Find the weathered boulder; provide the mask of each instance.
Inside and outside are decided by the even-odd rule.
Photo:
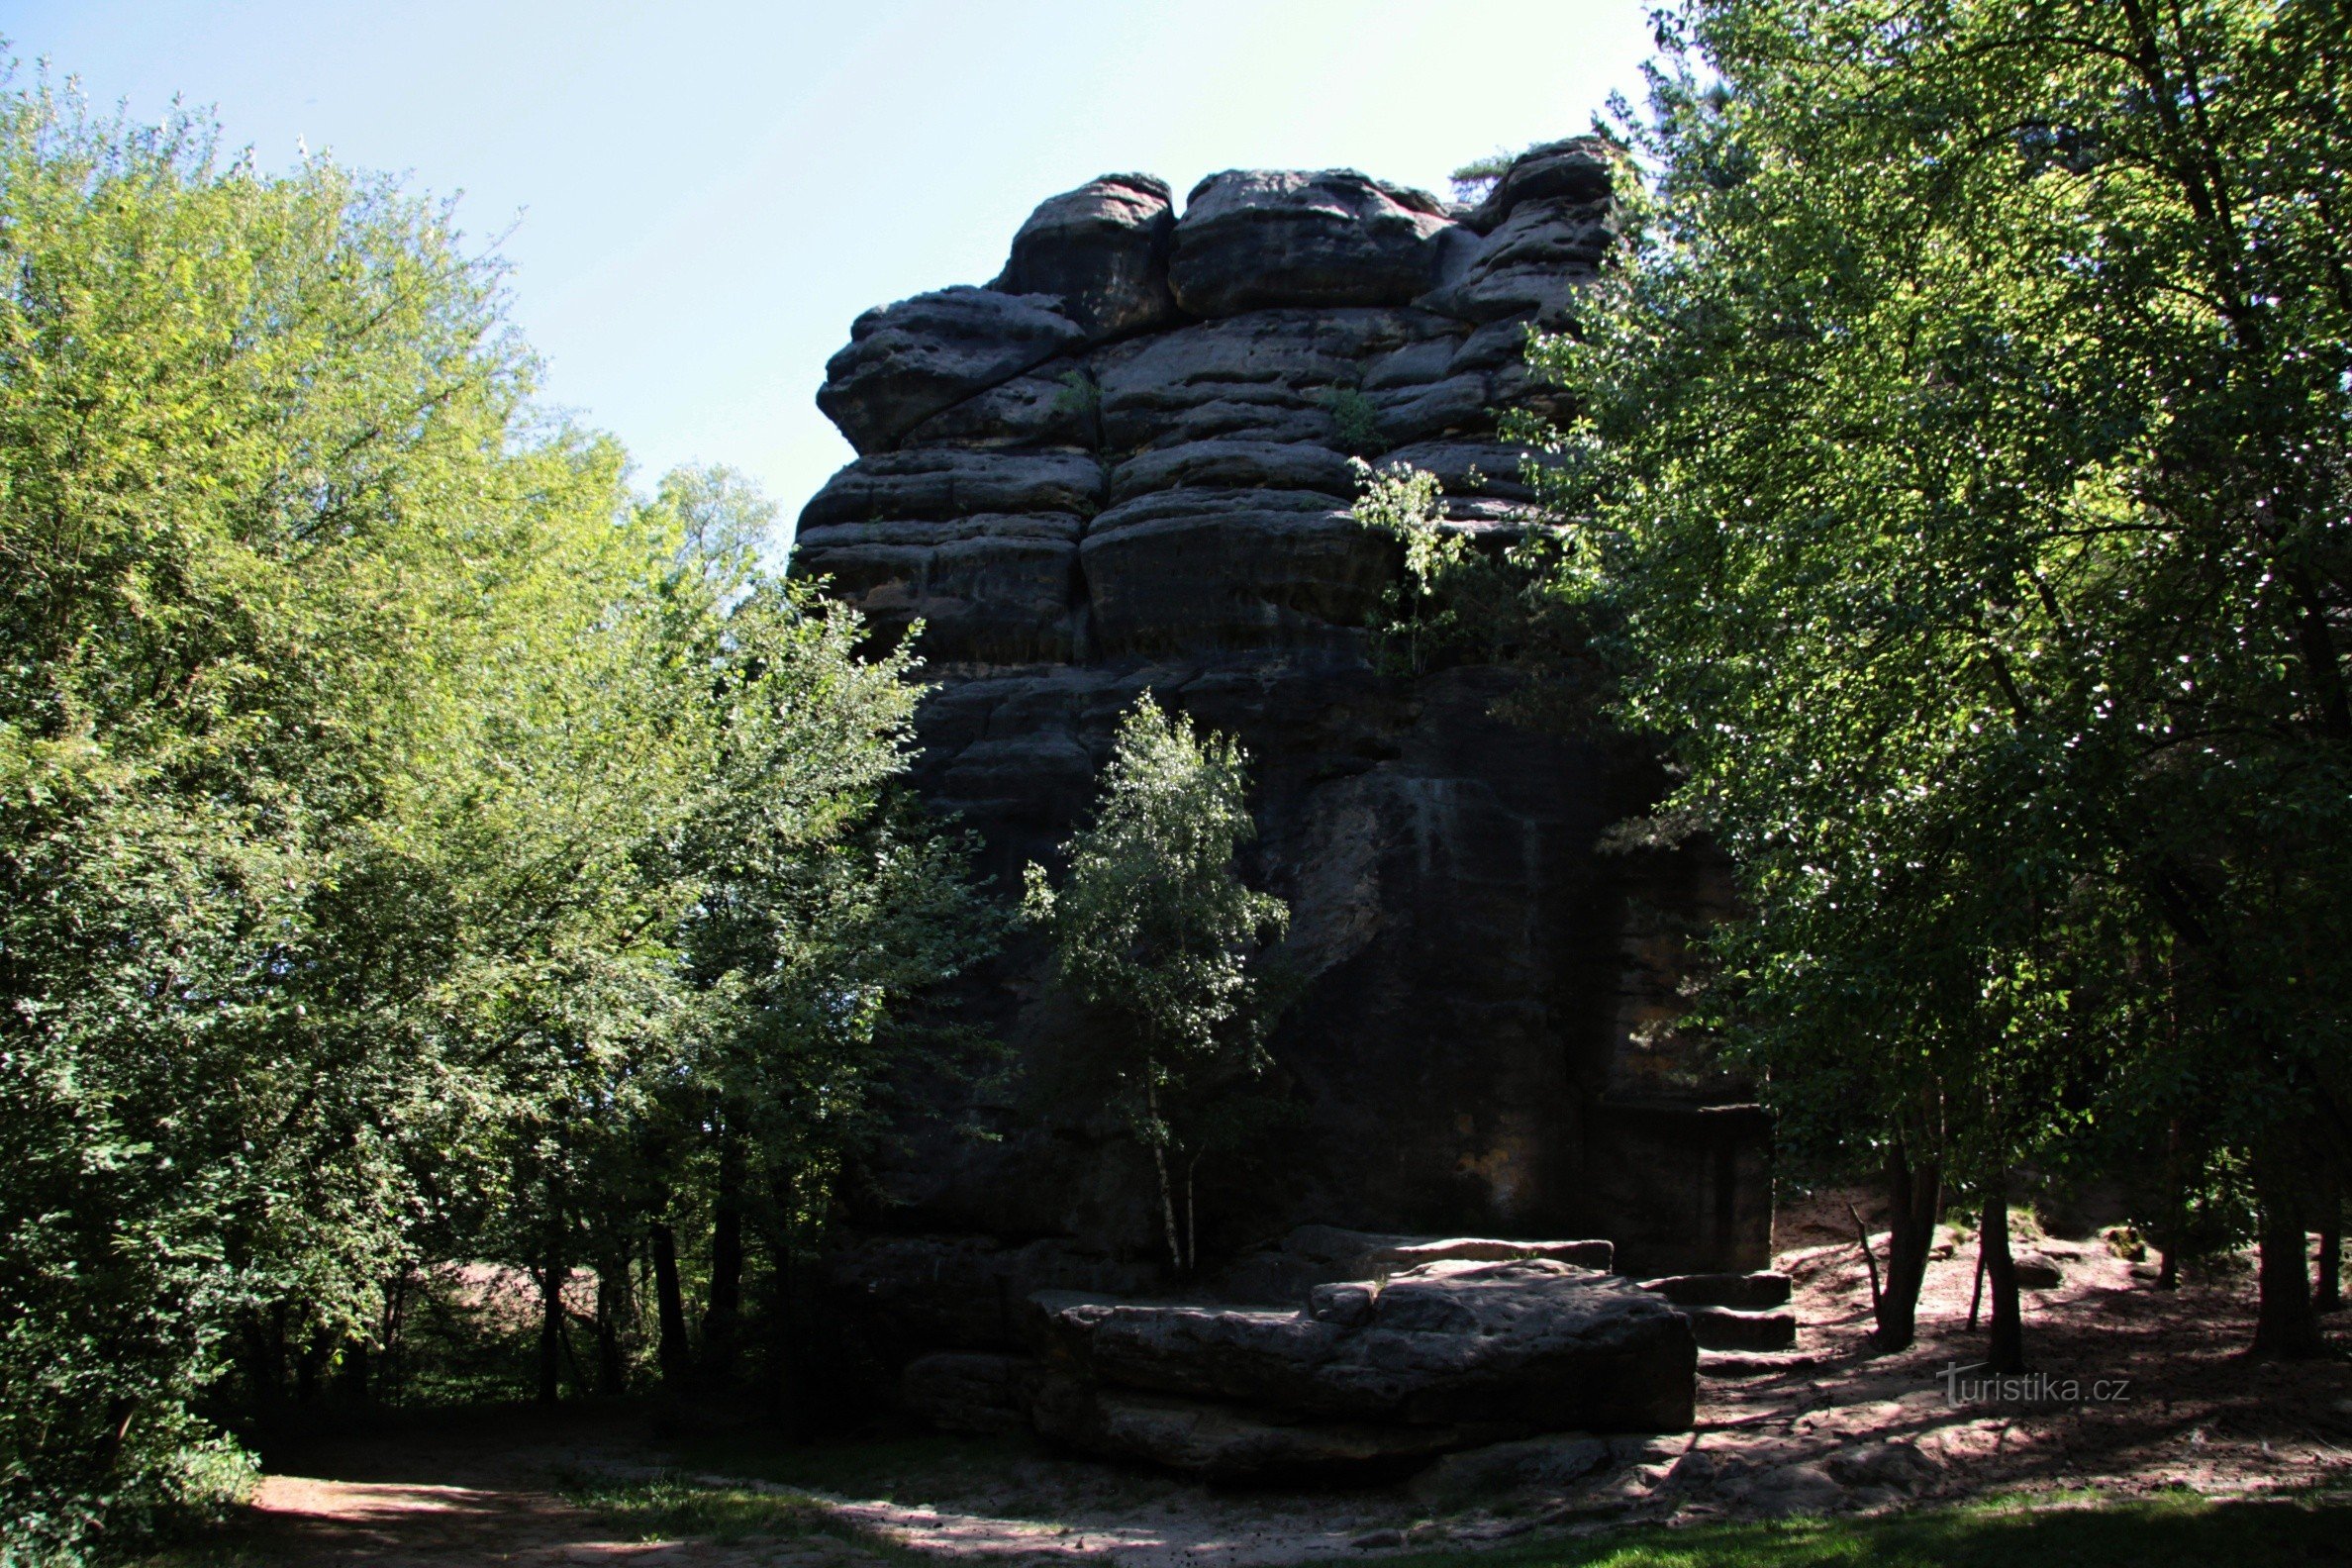
[[[1792,1281],[1787,1274],[1771,1271],[1760,1272],[1694,1274],[1649,1279],[1642,1282],[1643,1287],[1682,1307],[1713,1306],[1746,1310],[1769,1309],[1786,1305],[1791,1299]]]
[[[1168,261],[1176,222],[1170,189],[1163,180],[1143,174],[1104,175],[1040,205],[1017,232],[1005,269],[990,287],[1012,294],[1051,295],[1059,299],[1061,311],[1098,342],[1162,325],[1178,314],[1168,283]]]
[[[1350,169],[1314,171],[1230,170],[1206,177],[1189,194],[1184,215],[1177,224],[1170,279],[1178,305],[1197,317],[1224,317],[1272,306],[1337,307],[1404,303],[1427,288],[1436,258],[1435,236],[1453,226],[1439,202],[1423,193],[1372,180]]]
[[[2064,1282],[2064,1272],[2058,1261],[2045,1253],[2020,1253],[2012,1260],[2018,1289],[2035,1291],[2055,1289]]]
[[[1607,204],[1583,204],[1548,198],[1521,205],[1468,257],[1456,275],[1419,301],[1426,308],[1482,324],[1531,316],[1547,327],[1563,326],[1569,318],[1567,307],[1580,288],[1598,275],[1599,264],[1617,238]]]
[[[1777,1351],[1792,1348],[1796,1341],[1797,1324],[1794,1313],[1786,1309],[1746,1310],[1701,1304],[1681,1309],[1691,1321],[1695,1340],[1703,1349],[1729,1351]]]
[[[1304,1309],[1287,1312],[1184,1306],[1079,1305],[1049,1315],[1047,1358],[1056,1370],[1097,1385],[1255,1407],[1307,1419],[1419,1425],[1481,1424],[1546,1430],[1659,1431],[1690,1426],[1697,1352],[1687,1321],[1663,1301],[1615,1276],[1547,1261],[1426,1263],[1387,1280],[1319,1285]]]
[[[1519,154],[1476,208],[1465,219],[1465,226],[1482,234],[1491,233],[1512,216],[1520,204],[1530,200],[1553,199],[1582,204],[1609,202],[1623,157],[1598,137],[1585,136],[1539,145]]]
[[[1478,1237],[1459,1237],[1397,1242],[1372,1248],[1361,1259],[1363,1265],[1382,1274],[1413,1270],[1428,1263],[1454,1262],[1547,1261],[1607,1273],[1614,1263],[1614,1244],[1604,1239],[1534,1241]]]
[[[1359,1421],[1306,1421],[1228,1405],[1108,1388],[1063,1374],[1048,1377],[1036,1397],[1032,1417],[1038,1434],[1090,1453],[1149,1463],[1219,1481],[1329,1478],[1359,1479],[1404,1473],[1433,1456],[1483,1439],[1485,1428],[1444,1425],[1410,1426]]]
[[[1056,310],[1057,297],[1013,295],[960,285],[863,313],[851,326],[851,343],[830,360],[818,405],[861,453],[888,449],[917,425],[966,398],[1051,360],[1086,338],[1085,330]]]

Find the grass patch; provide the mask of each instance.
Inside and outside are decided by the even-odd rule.
[[[1818,1565],[1870,1564],[1877,1568],[2143,1568],[2148,1565],[2343,1563],[2352,1560],[2352,1500],[2335,1498],[2210,1501],[2193,1498],[2053,1507],[2006,1503],[1924,1511],[1886,1519],[1813,1519],[1767,1523],[1644,1529],[1595,1539],[1474,1552],[1441,1550],[1400,1559],[1400,1563],[1467,1568],[1814,1568]]]
[[[558,1479],[557,1493],[565,1502],[590,1514],[618,1537],[638,1542],[686,1538],[717,1541],[842,1532],[813,1500],[793,1492],[710,1484],[679,1476],[664,1475],[644,1480],[617,1481],[599,1477],[570,1476]]]

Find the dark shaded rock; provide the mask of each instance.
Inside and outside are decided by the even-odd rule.
[[[1697,1343],[1706,1349],[1731,1351],[1775,1351],[1791,1349],[1796,1341],[1796,1321],[1794,1313],[1784,1308],[1749,1311],[1717,1306],[1695,1306],[1682,1309],[1689,1318]]]
[[[851,326],[851,343],[828,361],[826,382],[816,395],[819,406],[862,454],[888,449],[917,425],[975,394],[1038,366],[1076,345],[1086,335],[1078,325],[1056,311],[1054,297],[1015,295],[961,286],[918,296],[863,314]]]
[[[1392,538],[1361,526],[1326,493],[1190,489],[1152,493],[1113,508],[1096,517],[1079,548],[1098,649],[1115,657],[1240,647],[1352,646],[1395,574],[1400,546]]]
[[[1132,451],[1219,439],[1319,443],[1338,449],[1345,444],[1339,423],[1352,395],[1378,402],[1360,387],[1369,369],[1417,343],[1452,344],[1463,338],[1462,324],[1427,312],[1390,309],[1297,310],[1265,310],[1219,321],[1184,326],[1108,347],[1095,355],[1104,441],[1116,450]]]
[[[893,1359],[935,1348],[1020,1351],[1035,1345],[1035,1315],[1028,1300],[1039,1290],[1084,1286],[1115,1295],[1135,1291],[1152,1281],[1155,1272],[1068,1238],[1050,1238],[1009,1246],[982,1235],[847,1235],[826,1253],[821,1264],[821,1284],[828,1297],[863,1322],[896,1330],[876,1351]]]
[[[900,1400],[905,1409],[938,1430],[978,1435],[1028,1430],[1040,1374],[1033,1357],[989,1352],[947,1351],[925,1355],[908,1364],[900,1378]]]
[[[1039,1434],[1090,1453],[1145,1462],[1219,1481],[1336,1478],[1361,1479],[1404,1473],[1432,1456],[1480,1439],[1479,1429],[1449,1426],[1406,1426],[1344,1421],[1300,1421],[1227,1405],[1100,1387],[1071,1376],[1049,1377],[1034,1405],[1034,1422]]]
[[[1104,480],[1101,462],[1090,453],[1056,450],[1013,452],[944,449],[901,452],[864,457],[840,469],[805,506],[799,518],[799,539],[826,525],[873,522],[947,521],[985,514],[1092,514],[1100,504]]]
[[[991,448],[1094,448],[1099,442],[1099,389],[1080,360],[1054,359],[957,402],[913,426],[900,438],[900,447],[956,446]]]
[[[1622,157],[1597,137],[1578,137],[1538,146],[1520,154],[1478,206],[1464,220],[1466,226],[1484,235],[1494,231],[1527,201],[1549,199],[1581,204],[1605,203],[1613,197],[1615,178]]]
[[[2018,1288],[2024,1290],[2047,1290],[2059,1287],[2064,1281],[2063,1271],[2057,1261],[2044,1254],[2027,1253],[2017,1255],[2013,1261]]]
[[[1617,240],[1612,212],[1609,206],[1554,198],[1528,201],[1512,213],[1450,278],[1418,301],[1426,308],[1474,322],[1492,323],[1532,314],[1538,322],[1555,328],[1570,319],[1567,307],[1579,288],[1598,275],[1599,263]]]
[[[1433,198],[1341,169],[1318,171],[1231,170],[1208,176],[1189,193],[1184,215],[1177,225],[1169,277],[1178,305],[1195,316],[1222,317],[1273,306],[1324,307],[1401,304],[1428,288],[1437,256],[1432,238],[1453,224]]]
[[[1530,501],[1535,493],[1521,473],[1527,460],[1543,461],[1545,455],[1520,446],[1486,440],[1456,439],[1424,441],[1399,447],[1384,453],[1375,466],[1385,469],[1398,464],[1428,471],[1438,479],[1449,499],[1478,497],[1517,502]]]
[[[1108,499],[1115,504],[1159,491],[1175,489],[1265,489],[1314,492],[1352,499],[1358,486],[1344,454],[1323,446],[1303,443],[1215,440],[1145,450],[1111,469]]]
[[[1149,175],[1105,175],[1039,205],[1015,236],[1005,270],[990,286],[1008,293],[1056,296],[1062,312],[1098,341],[1163,325],[1178,314],[1168,283],[1168,262],[1176,220],[1167,183]]]
[[[1403,389],[1371,398],[1376,428],[1383,447],[1425,441],[1446,436],[1491,431],[1496,423],[1494,410],[1500,405],[1494,375],[1464,374],[1423,386]]]
[[[1787,1305],[1791,1298],[1791,1281],[1788,1275],[1770,1271],[1730,1274],[1717,1273],[1671,1276],[1642,1281],[1643,1287],[1682,1307],[1716,1306],[1745,1310],[1766,1309]]]
[[[1311,1289],[1317,1285],[1367,1278],[1372,1271],[1365,1262],[1373,1252],[1422,1238],[1363,1231],[1323,1225],[1297,1226],[1276,1242],[1250,1249],[1213,1279],[1212,1284],[1218,1298],[1243,1304],[1294,1306],[1304,1304]]]
[[[1461,340],[1447,367],[1449,374],[1488,371],[1523,369],[1532,318],[1521,316],[1489,322],[1478,327]]]
[[[1830,1358],[1821,1353],[1809,1351],[1751,1352],[1714,1350],[1702,1348],[1700,1355],[1699,1375],[1710,1379],[1730,1380],[1777,1375],[1819,1365]]]
[[[1612,1463],[1609,1443],[1588,1433],[1572,1432],[1495,1444],[1448,1455],[1415,1477],[1409,1490],[1417,1500],[1432,1508],[1452,1510],[1516,1493],[1562,1490]]]
[[[805,574],[831,578],[830,592],[858,608],[879,641],[892,644],[917,620],[925,625],[919,650],[927,660],[1009,662],[1066,660],[1079,655],[1081,627],[1077,571],[1080,519],[1068,514],[1009,516],[979,515],[945,523],[874,523],[833,525],[808,531],[796,541]]]
[[[1050,1316],[1048,1362],[1095,1384],[1261,1407],[1315,1419],[1419,1424],[1503,1423],[1529,1429],[1652,1430],[1688,1428],[1692,1416],[1697,1351],[1687,1321],[1667,1304],[1618,1278],[1552,1262],[1431,1263],[1391,1278],[1364,1304],[1368,1281],[1316,1286],[1304,1311],[1285,1312],[1170,1306],[1078,1306]]]

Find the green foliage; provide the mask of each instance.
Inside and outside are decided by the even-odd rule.
[[[1396,538],[1404,546],[1404,577],[1384,591],[1375,623],[1375,662],[1396,674],[1419,675],[1450,663],[1493,661],[1514,629],[1517,589],[1508,565],[1478,548],[1469,528],[1447,525],[1437,476],[1400,464],[1378,471],[1359,457],[1351,460],[1361,492],[1351,511],[1358,524]]]
[[[1583,526],[1602,571],[1576,582],[1612,625],[1628,717],[1672,738],[1688,780],[1675,800],[1732,849],[1753,915],[1721,939],[1718,1003],[1800,1135],[1826,1149],[1874,1123],[1971,1169],[1997,1166],[2126,1100],[2155,1100],[2239,1146],[2303,1147],[2344,1115],[2352,973],[2338,937],[2352,833],[2352,736],[2340,668],[2352,586],[2346,461],[2352,299],[2344,290],[2347,73],[2326,7],[2210,3],[2174,8],[1701,0],[1664,17],[1654,122],[1634,129],[1659,183],[1639,208],[1635,259],[1593,293],[1579,337],[1545,341],[1536,359],[1580,401],[1554,505]]]
[[[2157,1558],[2222,1562],[2323,1560],[2337,1551],[2336,1541],[2352,1511],[2340,1498],[2284,1501],[2218,1500],[2187,1497],[2089,1505],[2081,1498],[2040,1508],[2021,1502],[1924,1510],[1876,1519],[1811,1519],[1774,1522],[1637,1528],[1497,1552],[1432,1552],[1400,1559],[1414,1565],[1459,1564],[1498,1568],[1813,1568],[1865,1563],[1892,1568],[2003,1568],[2018,1562],[2125,1568]]]
[[[1323,400],[1332,419],[1334,438],[1342,450],[1358,454],[1376,451],[1385,444],[1380,429],[1377,406],[1363,393],[1353,386],[1336,386],[1325,391]]]
[[[1193,1266],[1193,1249],[1179,1234],[1168,1155],[1185,1159],[1188,1219],[1191,1168],[1240,1111],[1222,1091],[1264,1070],[1263,1036],[1278,1010],[1256,953],[1286,930],[1289,910],[1278,898],[1246,888],[1235,872],[1235,850],[1255,833],[1246,803],[1246,757],[1230,735],[1199,735],[1188,716],[1169,716],[1146,692],[1122,720],[1094,819],[1063,846],[1068,869],[1058,890],[1036,863],[1027,867],[1025,913],[1054,940],[1054,982],[1097,1021],[1096,1047],[1118,1089],[1122,1110],[1156,1161],[1172,1262],[1181,1273]]]
[[[957,848],[890,799],[913,700],[904,661],[860,662],[855,619],[762,573],[757,557],[772,509],[724,471],[677,473],[637,503],[614,444],[548,420],[530,403],[533,363],[505,323],[495,267],[464,255],[445,210],[322,161],[280,178],[218,162],[202,125],[96,122],[44,84],[0,96],[0,1113],[16,1156],[0,1167],[0,1540],[13,1561],[72,1560],[87,1542],[233,1495],[244,1461],[192,1410],[265,1415],[296,1386],[360,1376],[363,1350],[388,1351],[398,1285],[433,1258],[507,1256],[550,1271],[586,1255],[625,1280],[647,1196],[640,1136],[676,1084],[723,1060],[766,1064],[766,1157],[829,1170],[863,1133],[856,1108],[910,994],[958,968],[973,923]]]
[[[1523,152],[1499,147],[1491,153],[1470,160],[1452,170],[1448,178],[1455,200],[1462,202],[1476,202],[1487,194]]]
[[[829,1517],[815,1499],[799,1495],[780,1495],[772,1489],[719,1485],[705,1479],[663,1474],[648,1480],[622,1482],[590,1475],[560,1480],[558,1491],[566,1503],[594,1514],[622,1538],[644,1541],[692,1539],[726,1541],[818,1535],[838,1536],[850,1533],[837,1523],[828,1530]]]
[[[1574,536],[1534,518],[1481,527],[1447,520],[1443,491],[1435,475],[1398,463],[1379,468],[1356,458],[1352,464],[1361,491],[1351,511],[1358,524],[1396,538],[1403,546],[1403,576],[1384,590],[1371,624],[1371,661],[1389,674],[1412,677],[1463,664],[1511,664],[1525,678],[1497,703],[1498,711],[1516,723],[1560,733],[1585,732],[1604,698],[1607,679],[1591,652],[1592,596],[1575,582]]]

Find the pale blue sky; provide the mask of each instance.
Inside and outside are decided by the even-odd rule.
[[[1611,89],[1634,90],[1649,43],[1645,0],[864,0],[626,4],[573,0],[0,0],[0,29],[18,58],[80,76],[91,99],[150,118],[176,93],[217,109],[231,146],[251,144],[265,168],[291,163],[298,138],[349,164],[409,173],[414,188],[462,193],[465,227],[483,239],[507,230],[517,321],[546,360],[548,397],[627,442],[645,481],[679,460],[727,461],[757,475],[790,516],[849,451],[810,399],[856,312],[911,293],[993,276],[1017,226],[1037,201],[1107,170],[1159,173],[1181,193],[1203,174],[1230,166],[1348,167],[1442,192],[1446,171],[1477,154],[1585,130]]]

